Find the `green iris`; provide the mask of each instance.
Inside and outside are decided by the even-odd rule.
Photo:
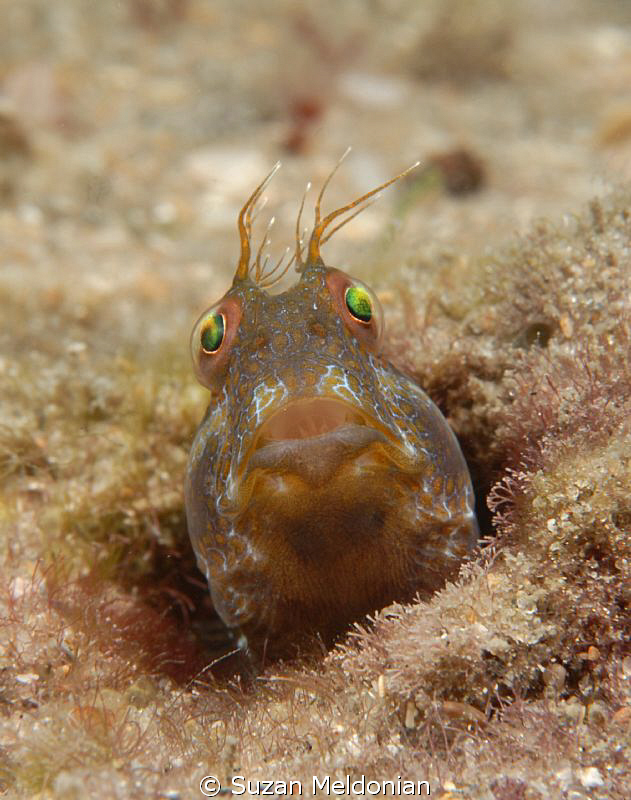
[[[367,323],[371,321],[373,313],[371,299],[369,293],[361,287],[357,286],[351,286],[346,290],[345,299],[347,307],[353,317],[362,322]]]
[[[222,343],[224,336],[225,324],[223,314],[215,312],[208,316],[201,334],[201,345],[204,351],[210,353],[214,353],[218,351]]]

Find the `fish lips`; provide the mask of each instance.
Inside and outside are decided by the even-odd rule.
[[[347,425],[333,431],[304,439],[288,439],[267,444],[254,452],[248,460],[245,479],[256,470],[260,469],[283,473],[291,473],[301,478],[304,482],[313,486],[319,486],[331,479],[342,464],[357,457],[372,445],[378,443],[389,444],[385,435],[376,429],[362,425]]]
[[[245,482],[257,470],[297,476],[309,485],[316,487],[330,481],[341,467],[354,463],[357,469],[395,468],[407,472],[419,467],[416,460],[403,450],[402,444],[392,432],[384,428],[365,412],[343,401],[325,398],[313,398],[295,401],[282,408],[262,426],[255,443],[242,466],[242,478]]]

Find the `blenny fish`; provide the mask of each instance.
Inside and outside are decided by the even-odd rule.
[[[223,297],[200,316],[190,338],[196,378],[211,391],[210,404],[192,445],[186,478],[186,511],[190,538],[218,614],[254,659],[293,655],[317,641],[329,646],[352,623],[392,602],[428,596],[456,575],[463,559],[474,547],[478,534],[470,476],[458,442],[441,412],[418,385],[380,356],[384,319],[377,296],[364,283],[322,261],[320,246],[367,205],[371,198],[410,170],[322,218],[320,209],[325,190],[335,171],[326,179],[315,205],[315,223],[308,242],[299,234],[304,198],[297,218],[295,251],[288,263],[268,269],[261,257],[268,236],[253,257],[251,247],[254,211],[275,168],[248,199],[238,217],[241,251],[232,286]],[[294,262],[300,278],[289,290],[275,294],[268,291],[289,264]]]

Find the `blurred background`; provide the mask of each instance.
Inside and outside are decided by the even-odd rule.
[[[279,158],[284,165],[267,191],[269,212],[277,218],[270,251],[278,256],[292,240],[296,210],[308,179],[318,187],[348,146],[354,149],[332,184],[325,205],[333,209],[420,159],[422,167],[332,239],[326,250],[328,261],[385,286],[405,264],[418,270],[446,259],[471,259],[543,216],[556,218],[578,209],[607,185],[631,177],[631,4],[626,0],[325,0],[317,4],[284,0],[261,3],[250,0],[1,0],[0,63],[0,280],[14,300],[25,282],[22,302],[53,315],[61,303],[77,317],[101,319],[100,333],[135,342],[184,336],[196,314],[226,290],[237,256],[236,216],[247,195]]]

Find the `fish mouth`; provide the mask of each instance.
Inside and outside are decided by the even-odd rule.
[[[254,451],[281,441],[310,439],[349,427],[366,426],[372,428],[377,428],[374,420],[358,408],[338,399],[318,397],[292,401],[271,415],[260,427],[254,446]]]
[[[399,459],[401,455],[401,442],[391,431],[372,416],[356,406],[339,399],[317,397],[292,401],[271,415],[261,426],[241,468],[246,476],[258,469],[295,473],[312,485],[319,484],[328,479],[341,464],[353,460],[371,458],[363,453],[379,449],[379,462],[395,451]]]

